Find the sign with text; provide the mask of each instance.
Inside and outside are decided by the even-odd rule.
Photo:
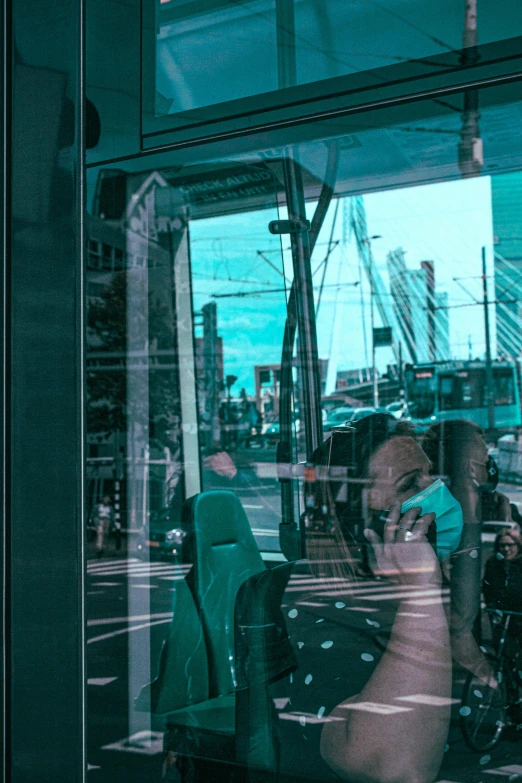
[[[391,327],[383,327],[379,328],[373,328],[373,339],[375,347],[383,347],[392,345],[392,331]]]

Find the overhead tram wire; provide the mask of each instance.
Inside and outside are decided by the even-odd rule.
[[[321,281],[316,309],[316,318],[318,316],[321,302],[321,298],[325,280],[325,277],[328,265],[328,261],[332,251],[333,234],[334,234],[337,218],[339,206],[340,198],[337,198],[332,223],[328,245],[327,253],[323,262],[322,261],[323,268],[323,272]]]
[[[273,289],[265,289],[240,292],[242,291],[220,294],[211,294],[210,296],[215,299],[222,298],[241,298],[247,296],[256,296],[277,293],[286,293],[288,288],[275,288]],[[355,287],[359,286],[359,281],[354,282],[325,284],[322,288],[331,288],[338,289],[344,287]],[[321,290],[321,286],[314,286],[314,290]]]

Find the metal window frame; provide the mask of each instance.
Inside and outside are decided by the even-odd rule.
[[[169,143],[204,142],[209,138],[240,131],[255,132],[258,128],[271,126],[284,121],[301,121],[345,109],[360,110],[369,105],[376,106],[388,100],[402,97],[427,94],[442,87],[462,89],[488,78],[512,75],[522,70],[522,36],[478,46],[476,57],[470,59],[465,49],[427,57],[399,64],[299,85],[164,116],[154,117],[149,98],[155,95],[155,41],[149,37],[155,25],[155,4],[142,4],[141,119],[142,150],[157,148]]]
[[[0,407],[3,469],[2,504],[3,615],[2,619],[2,724],[3,781],[84,781],[86,774],[85,741],[84,563],[83,474],[83,348],[84,72],[84,0],[50,0],[45,9],[60,24],[25,26],[36,9],[29,0],[3,0],[4,111],[2,300],[1,306],[3,397]],[[15,31],[24,35],[25,52],[30,51],[30,64],[15,46]],[[59,112],[53,137],[45,121],[54,110]],[[63,70],[58,71],[50,58],[59,48]],[[62,86],[45,93],[45,86],[54,80]],[[70,154],[59,159],[59,146]]]

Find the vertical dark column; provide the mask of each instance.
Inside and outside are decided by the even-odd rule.
[[[6,186],[8,141],[7,120],[9,114],[6,87],[6,82],[9,72],[6,65],[9,48],[6,44],[6,34],[9,4],[4,2],[0,19],[0,40],[3,68],[3,77],[0,81],[1,102],[3,109],[3,121],[0,127],[0,141],[3,152],[0,165],[2,186],[2,219],[0,223],[1,251],[0,335],[1,356],[0,411],[0,489],[2,501],[0,505],[0,550],[2,599],[0,603],[0,627],[1,631],[0,648],[0,662],[1,666],[0,689],[0,770],[4,771],[0,779],[5,780],[7,765],[6,719],[7,691],[7,615],[6,610],[8,567],[6,556],[6,504],[7,500],[5,474],[6,469],[5,402],[7,361],[6,362],[6,319],[5,304],[6,282],[7,237],[6,233],[7,211]]]
[[[8,574],[7,593],[9,649],[8,749],[13,780],[56,783],[83,780],[83,623],[81,605],[83,564],[82,505],[82,315],[81,250],[83,113],[81,96],[82,16],[80,0],[49,0],[41,5],[28,0],[11,0],[13,56],[8,65],[8,86],[12,101],[9,181],[7,185],[9,245],[8,334],[10,356],[7,417],[9,421],[8,458]]]
[[[428,343],[428,349],[429,361],[437,361],[436,328],[435,293],[435,276],[434,263],[431,261],[423,261],[420,266],[426,273],[426,296]]]

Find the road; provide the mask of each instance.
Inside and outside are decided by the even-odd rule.
[[[104,559],[88,561],[87,572],[88,753],[89,780],[95,783],[159,783],[161,776],[161,733],[146,713],[137,713],[133,703],[140,686],[149,679],[147,672],[155,671],[162,641],[169,626],[171,603],[175,582],[183,579],[188,567],[159,562],[148,564],[127,555],[108,554]],[[454,674],[453,715],[447,750],[438,783],[484,783],[488,780],[522,780],[522,751],[518,742],[506,738],[489,754],[476,754],[467,749],[459,730],[458,715],[464,672],[457,669]],[[345,622],[361,625],[379,615],[384,629],[391,614],[376,615],[377,607],[382,605],[392,611],[393,597],[382,582],[369,581],[358,584],[356,605],[341,609]],[[309,605],[297,581],[292,588],[297,601],[302,599],[309,612],[319,612],[328,602],[328,588],[317,604]],[[411,597],[412,609],[420,613],[424,602],[432,600],[421,591]],[[359,648],[354,647],[350,666],[362,666]]]

